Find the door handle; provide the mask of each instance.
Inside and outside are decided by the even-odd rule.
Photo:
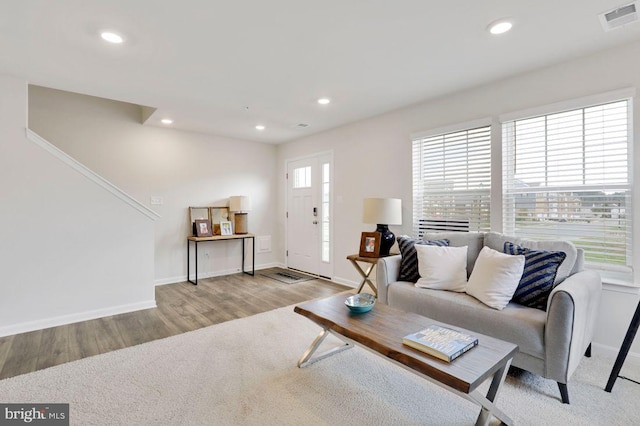
[[[318,224],[318,222],[319,221],[315,220],[314,219],[313,224]]]

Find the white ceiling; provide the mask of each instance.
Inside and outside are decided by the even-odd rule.
[[[176,128],[271,143],[288,141],[408,105],[640,39],[640,23],[604,33],[597,15],[628,2],[624,0],[460,0],[456,1],[402,0],[173,0],[0,0],[0,73],[16,75],[38,85],[158,108],[146,124],[162,126],[160,118],[171,117]],[[492,37],[485,29],[490,22],[508,16],[515,22],[512,32]],[[128,39],[123,45],[109,45],[98,37],[103,28],[120,32]],[[318,105],[316,99],[325,96],[333,101],[327,106]],[[267,127],[263,132],[254,128],[259,122]],[[309,127],[296,127],[305,122]]]

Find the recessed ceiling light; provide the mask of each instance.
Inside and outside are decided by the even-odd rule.
[[[265,130],[266,127],[263,125],[256,125],[255,127],[256,129],[262,131],[260,130]]]
[[[494,22],[489,25],[488,29],[490,33],[495,35],[502,34],[508,31],[512,28],[512,23],[508,21],[504,20],[500,20]]]
[[[108,31],[106,31],[101,33],[101,38],[106,41],[111,43],[118,44],[123,43],[124,39],[122,36],[116,33]]]
[[[320,104],[325,105],[330,103],[331,102],[330,99],[326,98],[321,98],[316,101]]]
[[[164,124],[167,124],[168,125],[173,123],[173,120],[168,118],[165,118],[160,121]]]

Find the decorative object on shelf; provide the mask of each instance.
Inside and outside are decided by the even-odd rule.
[[[220,227],[221,235],[233,235],[232,223],[229,221],[221,221],[220,223]]]
[[[229,220],[229,209],[226,207],[209,207],[210,213],[210,218],[213,228],[213,235],[221,235],[220,224],[221,222]]]
[[[345,304],[351,312],[356,313],[364,313],[369,311],[375,306],[376,297],[369,293],[360,293],[349,297],[345,300]]]
[[[192,235],[197,236],[196,226],[195,221],[198,220],[207,220],[205,219],[211,220],[209,207],[189,207],[190,218],[190,222],[192,230]]]
[[[229,200],[229,210],[234,213],[235,229],[235,234],[244,234],[248,233],[247,218],[247,212],[251,210],[251,199],[247,196],[231,196]]]
[[[363,205],[363,223],[377,224],[376,232],[380,232],[382,236],[379,255],[384,256],[388,255],[391,248],[395,241],[395,235],[388,229],[388,225],[402,225],[402,206],[401,199],[391,198],[365,198]]]
[[[212,236],[212,230],[211,221],[208,219],[196,219],[195,222],[196,232],[196,236],[199,237],[208,237]]]
[[[362,257],[378,257],[380,253],[382,234],[379,232],[362,232],[361,239],[359,255]]]

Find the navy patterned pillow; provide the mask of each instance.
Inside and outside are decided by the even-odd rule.
[[[510,242],[504,242],[504,252],[513,255],[525,255],[525,263],[524,272],[512,299],[516,303],[546,311],[548,297],[552,289],[555,278],[558,268],[567,256],[564,252],[554,251],[541,251],[524,248]]]
[[[419,278],[418,261],[417,252],[414,245],[418,244],[440,246],[449,246],[449,241],[445,239],[441,240],[420,240],[408,237],[409,236],[399,236],[397,239],[400,252],[402,256],[398,281],[407,281],[415,283]]]

